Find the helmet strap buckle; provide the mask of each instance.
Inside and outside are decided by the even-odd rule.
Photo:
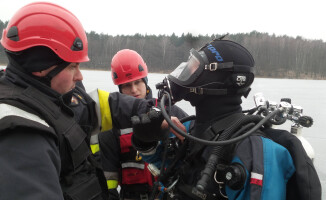
[[[209,65],[205,65],[205,70],[214,71],[216,71],[218,68],[218,63],[216,62],[214,63],[210,63]]]

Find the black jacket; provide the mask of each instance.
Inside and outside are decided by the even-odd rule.
[[[2,78],[0,84],[1,113],[0,124],[0,146],[1,154],[0,158],[1,178],[4,182],[0,188],[0,199],[63,199],[63,194],[60,185],[60,178],[61,162],[59,148],[59,140],[55,130],[50,124],[40,117],[40,114],[23,100],[18,100],[19,93],[25,95],[35,95],[28,91],[35,89],[20,79],[19,81],[17,76],[11,76],[11,82],[6,78]],[[13,81],[19,82],[20,84],[14,84]],[[23,85],[26,87],[19,87]]]
[[[6,71],[6,76],[1,78],[0,83],[0,106],[2,106],[0,114],[0,149],[2,156],[0,156],[0,176],[4,183],[0,188],[0,199],[61,199],[65,198],[92,199],[102,199],[101,194],[101,189],[95,173],[95,169],[90,158],[91,153],[87,140],[87,135],[75,121],[73,111],[67,106],[71,99],[71,95],[63,96],[57,93],[37,80],[21,72],[9,64]],[[112,113],[117,114],[119,109],[119,104],[111,107]],[[132,113],[130,109],[126,115],[119,116],[127,121]],[[147,103],[138,103],[139,106],[145,106],[144,110],[138,109],[139,112],[145,112]],[[118,118],[112,121],[119,121]],[[120,123],[115,123],[118,127]],[[4,108],[8,111],[3,112]]]

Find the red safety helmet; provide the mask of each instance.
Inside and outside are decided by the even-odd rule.
[[[51,49],[62,59],[67,62],[84,62],[89,61],[88,54],[88,47],[87,38],[83,26],[74,14],[62,7],[52,3],[42,2],[36,2],[27,5],[18,10],[9,22],[6,28],[3,32],[1,43],[5,49],[13,52],[17,52],[36,46],[45,46]]]
[[[119,85],[136,80],[147,77],[148,71],[146,63],[144,61],[140,55],[135,51],[128,49],[123,49],[118,52],[113,56],[111,64],[111,71],[112,79],[115,85]]]

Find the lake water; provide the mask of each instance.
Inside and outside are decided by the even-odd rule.
[[[312,127],[303,129],[303,134],[313,147],[315,151],[315,159],[314,163],[322,183],[323,191],[326,190],[326,132],[324,126],[326,122],[326,80],[309,80],[287,79],[278,79],[256,78],[252,86],[252,90],[247,99],[243,99],[243,103],[242,105],[244,109],[248,109],[254,107],[253,95],[259,92],[263,93],[266,99],[275,102],[279,102],[281,98],[292,98],[292,104],[298,105],[303,107],[303,114],[310,116],[314,119],[314,123]],[[118,91],[118,87],[113,84],[111,77],[111,73],[108,71],[93,71],[83,70],[84,80],[84,84],[87,91],[90,91],[99,88],[111,92]],[[149,85],[152,89],[155,97],[157,96],[157,91],[155,87],[155,84],[162,81],[166,74],[151,73],[148,78],[149,80]],[[186,111],[190,115],[195,114],[195,109],[186,101],[177,102],[177,105]],[[283,129],[290,130],[291,123],[290,122],[278,127]],[[323,192],[323,199],[326,199],[326,192]]]

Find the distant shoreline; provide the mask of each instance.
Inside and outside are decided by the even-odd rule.
[[[326,78],[320,78],[322,77],[315,78],[307,77],[307,75],[303,76],[303,75],[299,77],[289,76],[281,76],[283,77],[279,76],[275,77],[269,76],[256,76],[256,78],[263,78],[280,79],[292,79],[296,80],[294,79],[301,80],[326,80]],[[84,67],[81,67],[81,70],[98,71],[106,71],[108,70],[100,69],[92,69]],[[153,71],[149,73],[167,74],[170,72],[165,72],[161,71],[157,72],[156,71]],[[5,68],[7,64],[0,64],[0,69],[3,68]]]
[[[269,76],[256,76],[256,78],[263,78],[280,79],[291,79],[296,80],[294,79],[301,80],[326,80],[326,78],[318,78],[314,79],[306,76],[306,77],[303,76],[299,77],[295,77],[285,76],[281,77],[279,76],[275,77]],[[85,68],[81,68],[82,70],[97,71],[106,71],[108,70],[98,69],[93,69]],[[149,73],[165,74],[171,73],[172,72],[156,71],[152,71]]]

